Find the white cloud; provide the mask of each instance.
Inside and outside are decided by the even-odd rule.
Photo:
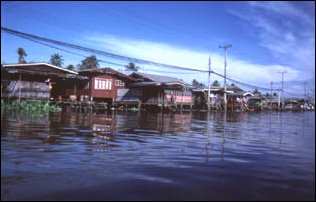
[[[276,63],[289,65],[299,73],[297,76],[301,79],[310,79],[315,73],[315,3],[308,4],[307,2],[248,2],[246,8],[247,12],[240,13],[240,11],[231,9],[227,10],[228,13],[235,16],[240,20],[248,25],[247,30],[253,37],[258,38],[258,44],[269,50],[272,54]],[[253,35],[254,32],[258,34]]]
[[[115,37],[111,35],[103,34],[89,34],[89,36],[84,37],[83,43],[87,45],[97,47],[102,50],[113,52],[122,55],[161,63],[184,67],[206,70],[208,69],[208,58],[211,53],[212,64],[212,70],[223,75],[224,69],[223,71],[224,62],[223,53],[212,53],[191,50],[185,47],[176,47],[169,44],[147,41],[124,38]],[[286,69],[288,72],[285,77],[285,81],[299,79],[300,71],[294,69],[293,67],[274,64],[268,65],[263,65],[250,62],[236,58],[230,55],[228,50],[227,69],[227,76],[234,79],[251,84],[266,85],[262,87],[269,87],[269,82],[274,81],[276,82],[281,80],[281,75],[277,72]],[[195,73],[189,74],[186,71],[185,74],[168,74],[168,76],[172,76],[184,79],[185,81],[190,82],[194,78],[207,84],[207,73]],[[138,65],[145,68],[145,71],[152,70],[179,72],[179,70],[170,70],[159,67],[137,64]],[[223,85],[223,79],[214,75],[212,75],[211,81],[218,79]],[[149,73],[162,74],[162,73],[151,72]],[[119,63],[128,63],[122,61]]]
[[[287,2],[280,2],[282,1],[274,2],[259,2],[251,1],[247,3],[254,8],[262,9],[269,12],[273,12],[280,15],[287,17],[298,18],[308,25],[314,25],[314,21],[312,17],[310,16],[303,10],[297,7],[293,3]],[[316,5],[312,5],[310,6],[314,6]]]

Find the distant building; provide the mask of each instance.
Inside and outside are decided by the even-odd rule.
[[[216,86],[211,86],[210,89],[210,102],[211,108],[221,109],[223,106],[224,98],[223,100],[224,94],[224,87]],[[237,86],[227,86],[226,88],[228,107],[230,107],[232,101],[232,103],[238,96],[238,98],[242,98],[245,91]],[[195,97],[200,97],[200,101],[203,97],[205,103],[204,104],[206,109],[208,93],[208,89],[207,87],[205,88],[199,88],[193,89],[193,93]]]

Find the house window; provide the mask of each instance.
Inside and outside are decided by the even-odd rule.
[[[95,80],[94,85],[95,89],[102,90],[111,90],[112,88],[112,80],[107,79],[95,78]]]
[[[115,83],[116,86],[124,86],[124,82],[120,80],[116,80]]]

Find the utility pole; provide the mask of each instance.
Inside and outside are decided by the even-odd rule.
[[[281,90],[282,94],[282,108],[284,108],[284,93],[283,95],[284,89],[284,74],[288,72],[285,70],[282,71],[278,72],[279,73],[283,74],[282,75],[282,92]]]
[[[304,90],[304,98],[306,101],[306,82],[303,82]]]
[[[209,63],[208,68],[209,66],[208,75],[208,96],[207,100],[208,110],[210,110],[210,81],[211,67],[211,56],[209,56]]]
[[[278,109],[282,108],[280,106],[280,98],[281,92],[280,94],[281,90],[282,89],[278,89]]]
[[[226,85],[226,68],[227,64],[226,60],[227,54],[227,49],[232,47],[232,45],[230,44],[228,44],[224,46],[219,46],[219,48],[223,48],[224,50],[224,108],[226,113],[227,109],[227,100]]]
[[[19,95],[18,100],[20,104],[21,101],[21,87],[22,89],[21,80],[21,72],[19,75]]]
[[[273,81],[270,82],[271,87],[271,91],[270,94],[271,92],[270,97],[271,97],[270,102],[270,109],[272,109],[272,105],[273,93],[272,95],[273,92],[272,91]]]

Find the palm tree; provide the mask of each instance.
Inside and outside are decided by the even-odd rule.
[[[253,94],[261,94],[261,93],[258,89],[254,89]]]
[[[52,55],[51,56],[49,63],[56,66],[61,67],[62,67],[63,63],[63,61],[62,56],[57,53],[56,53]]]
[[[70,64],[65,68],[72,71],[76,69],[75,68],[74,65]]]
[[[205,87],[205,83],[204,85],[201,81],[201,83],[199,82],[195,79],[194,80],[193,78],[192,83],[193,86],[198,88],[201,87],[201,88]]]
[[[196,79],[194,79],[192,80],[192,84],[194,87],[198,87],[199,83]]]
[[[212,85],[213,86],[220,86],[220,83],[216,80],[215,80]]]
[[[27,56],[27,55],[23,48],[18,48],[17,52],[19,56],[18,61],[18,63],[23,64],[21,63],[26,63],[25,57]]]
[[[126,70],[134,71],[138,71],[140,68],[140,67],[135,65],[135,64],[131,62],[127,65],[125,65]]]
[[[89,69],[98,68],[99,66],[98,60],[97,60],[96,56],[92,55],[93,56],[86,57],[83,61],[82,59],[81,64],[78,64],[77,67],[79,70]]]

